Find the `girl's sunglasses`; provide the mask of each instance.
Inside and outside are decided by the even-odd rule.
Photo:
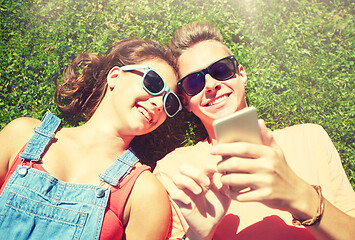
[[[182,108],[181,102],[176,94],[172,91],[170,89],[165,83],[161,76],[154,70],[150,66],[144,65],[128,65],[120,67],[123,71],[130,71],[138,69],[146,69],[142,79],[142,86],[149,94],[154,95],[159,95],[165,91],[164,97],[163,95],[164,111],[166,112],[167,116],[172,117],[176,115]]]
[[[236,72],[236,66],[238,66],[238,63],[233,55],[221,59],[213,63],[206,68],[189,74],[180,80],[178,81],[177,85],[182,88],[185,93],[189,96],[193,96],[197,94],[203,90],[205,86],[205,75],[208,73],[215,79],[220,81],[227,80],[235,76]]]

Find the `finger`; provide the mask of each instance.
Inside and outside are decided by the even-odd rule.
[[[184,164],[182,165],[181,165],[179,169],[181,174],[182,174],[190,178],[203,187],[206,188],[211,184],[209,177],[209,175],[213,174],[214,169],[217,167],[208,165],[204,170],[203,170],[193,167],[189,165]]]
[[[238,173],[233,173],[231,174],[222,175],[221,177],[221,181],[223,185],[226,185],[232,187],[243,187],[241,188],[249,187],[253,189],[257,189],[265,186],[269,184],[267,183],[270,182],[270,176],[269,178],[267,174],[258,174]]]
[[[237,200],[239,195],[248,191],[250,191],[250,188],[246,187],[239,186],[241,187],[226,187],[225,191],[225,195],[229,197],[230,199]]]
[[[229,196],[229,198],[236,200],[245,202],[250,201],[257,201],[261,199],[266,196],[266,189],[271,189],[266,187],[265,187],[262,180],[263,176],[255,177],[250,174],[229,174],[224,176],[224,179],[221,180],[227,188],[225,190],[225,195]]]
[[[204,168],[204,172],[206,175],[213,174],[213,173],[217,172],[217,168],[216,164],[208,163],[206,163]]]
[[[221,177],[221,182],[222,180],[223,185],[228,187],[228,190],[235,191],[233,192],[238,192],[241,190],[249,187],[254,188],[256,187],[254,183],[252,182],[251,181],[251,176],[250,178],[249,174],[229,174]]]
[[[281,149],[277,143],[274,138],[273,132],[265,126],[265,122],[261,119],[259,119],[258,122],[261,134],[263,144],[267,146],[269,146],[275,149],[279,150]]]
[[[173,175],[172,179],[174,183],[177,187],[178,189],[186,191],[187,190],[191,191],[193,194],[197,195],[201,193],[202,193],[203,190],[201,186],[193,179],[185,175],[179,174],[174,176]]]
[[[217,171],[218,173],[217,164],[207,163],[203,171],[205,175],[209,178],[210,184],[212,184],[211,180],[210,180]]]
[[[183,191],[179,189],[173,190],[175,191],[170,192],[170,196],[176,203],[179,207],[190,208],[191,208],[191,205],[192,201],[190,197]]]
[[[270,150],[268,146],[243,142],[236,142],[232,143],[228,143],[220,144],[216,145],[211,148],[211,154],[214,155],[218,155],[234,157],[253,158],[258,158],[263,155],[267,154]]]
[[[235,157],[231,157],[227,159],[218,163],[217,165],[217,169],[219,173],[225,174],[234,173],[255,173],[269,171],[269,162],[266,158],[250,159]]]
[[[247,162],[243,161],[245,159],[237,157],[231,157],[227,158],[222,161],[218,162],[217,167],[218,172],[223,173],[221,174],[234,173],[247,173],[250,168],[250,164],[249,162],[253,160],[249,159],[246,159]]]
[[[264,120],[260,119],[259,118],[258,123],[261,135],[262,141],[263,144],[269,146],[270,146],[273,140],[273,135],[271,130],[267,129],[267,128],[265,124]]]
[[[234,199],[241,202],[249,202],[256,201],[260,202],[270,200],[268,196],[270,196],[271,193],[270,192],[271,190],[267,188],[262,188],[258,189],[248,189],[248,190],[233,194],[232,192],[231,195],[232,199]]]

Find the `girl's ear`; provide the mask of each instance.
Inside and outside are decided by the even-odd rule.
[[[110,89],[113,89],[115,86],[122,70],[117,66],[116,66],[112,68],[109,72],[107,76],[107,80],[108,86]]]
[[[190,100],[188,96],[186,94],[182,93],[183,94],[179,94],[180,99],[184,108],[188,111],[191,112],[191,109],[189,105],[189,100]]]
[[[238,73],[242,80],[244,84],[245,87],[247,84],[247,75],[245,70],[243,66],[242,65],[238,65],[237,70],[238,68]]]

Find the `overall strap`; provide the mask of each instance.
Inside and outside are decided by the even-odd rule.
[[[34,129],[35,132],[27,144],[25,150],[18,156],[21,158],[32,161],[39,161],[46,148],[51,142],[54,139],[55,133],[60,124],[61,120],[57,117],[48,111],[42,119],[42,122],[40,126]]]
[[[132,169],[139,160],[132,151],[133,150],[129,149],[123,154],[119,156],[118,156],[114,163],[103,173],[99,175],[100,179],[108,183],[113,186],[116,186],[125,176],[129,174]]]

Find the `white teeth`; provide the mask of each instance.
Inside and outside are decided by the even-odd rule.
[[[137,107],[138,111],[143,114],[144,117],[149,121],[153,120],[152,119],[149,113],[148,112],[148,111],[141,107]]]
[[[227,95],[224,95],[216,99],[215,100],[208,103],[208,106],[211,106],[217,104],[221,102],[227,98]]]

